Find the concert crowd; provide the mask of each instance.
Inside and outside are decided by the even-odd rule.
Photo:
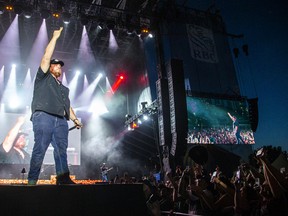
[[[187,167],[183,169],[181,166],[177,166],[174,172],[166,172],[161,180],[155,178],[155,173],[151,172],[150,175],[145,176],[138,180],[126,173],[120,179],[117,175],[110,183],[118,184],[144,183],[144,192],[148,211],[148,215],[156,216],[165,215],[178,215],[239,216],[263,216],[288,215],[288,172],[283,168],[279,170],[272,165],[267,158],[265,150],[261,149],[255,155],[256,165],[252,165],[247,163],[240,163],[234,173],[228,175],[221,171],[221,167],[215,165],[215,170],[209,171],[205,170],[202,165],[194,163],[193,166]]]

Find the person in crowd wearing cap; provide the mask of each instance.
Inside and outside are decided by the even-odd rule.
[[[52,57],[57,41],[61,34],[63,27],[59,29],[54,31],[51,39],[47,46],[39,67],[34,84],[34,90],[31,108],[32,112],[31,120],[33,124],[34,138],[34,144],[30,164],[30,169],[28,173],[28,185],[33,185],[37,184],[41,168],[46,151],[51,142],[54,149],[54,157],[56,173],[56,185],[67,184],[75,184],[70,177],[67,158],[68,136],[69,129],[67,121],[71,119],[79,130],[83,125],[76,116],[74,109],[70,106],[69,89],[62,84],[58,79],[62,74],[63,61],[56,59],[52,59]]]
[[[20,131],[21,126],[24,124],[25,120],[25,116],[20,116],[22,117],[19,117],[16,123],[10,130],[6,136],[3,142],[0,146],[0,163],[11,164],[29,164],[30,162],[30,154],[26,152],[24,148],[25,148],[27,144],[26,141],[26,137],[28,134]]]

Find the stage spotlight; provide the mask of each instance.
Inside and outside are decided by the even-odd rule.
[[[125,117],[126,121],[128,121],[132,116],[128,114],[126,114]]]
[[[118,80],[122,82],[123,81],[125,80],[125,74],[123,73],[119,73],[121,74],[117,74],[116,77],[118,77]]]
[[[62,12],[62,17],[64,24],[69,24],[70,23],[71,15],[69,12],[64,12],[63,14]]]
[[[136,122],[132,122],[132,128],[134,129],[139,127],[139,126]]]
[[[15,109],[19,108],[19,107],[21,103],[20,102],[20,98],[16,95],[15,94],[12,98],[14,99],[8,102],[9,109],[10,108],[11,109]]]
[[[141,29],[141,36],[144,37],[148,36],[150,32],[149,28],[146,26],[142,26]]]
[[[131,124],[129,124],[128,127],[128,131],[129,131],[133,130],[131,126]]]
[[[132,26],[127,26],[127,31],[126,31],[128,35],[131,35],[133,33],[134,29]]]
[[[103,19],[99,19],[98,24],[98,26],[97,26],[100,30],[104,29],[104,20]]]
[[[138,117],[137,124],[139,125],[143,124],[142,123],[141,119],[139,118]]]
[[[149,120],[149,119],[148,115],[143,115],[143,120],[145,121]]]
[[[141,29],[141,33],[144,34],[148,34],[150,32],[148,27],[144,26],[142,26]]]
[[[49,18],[51,14],[49,10],[44,9],[42,10],[41,11],[41,18],[44,19],[48,19]]]
[[[103,22],[99,22],[98,24],[98,28],[102,30],[104,27],[104,23]]]
[[[5,7],[4,2],[0,2],[0,15],[4,13],[5,9]]]
[[[13,7],[12,5],[6,5],[5,7],[6,11],[11,12],[12,12],[14,8]]]
[[[81,73],[78,69],[75,74],[77,76],[79,76]]]
[[[57,19],[61,18],[60,17],[60,13],[58,12],[53,12],[52,16]]]
[[[28,7],[30,6],[24,8],[24,17],[28,19],[32,17],[33,11],[32,7]]]
[[[135,122],[134,121],[128,125],[128,130],[134,130],[134,129],[139,127],[139,125]]]

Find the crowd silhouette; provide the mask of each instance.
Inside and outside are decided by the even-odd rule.
[[[253,159],[257,163],[240,162],[238,167],[233,173],[228,175],[224,173],[218,165],[215,165],[215,170],[210,171],[206,170],[203,165],[195,163],[191,166],[183,168],[179,165],[174,171],[164,173],[162,180],[157,181],[152,171],[149,176],[143,176],[140,180],[134,177],[130,177],[126,172],[122,178],[118,176],[110,181],[111,184],[126,184],[143,183],[147,207],[149,215],[197,215],[246,216],[250,215],[261,216],[288,215],[288,173],[285,168],[279,169],[275,168],[268,159],[267,151],[263,148],[253,154]]]

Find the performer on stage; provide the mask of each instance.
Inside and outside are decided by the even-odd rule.
[[[25,148],[27,144],[26,141],[26,137],[29,134],[21,132],[20,129],[24,123],[25,121],[25,116],[20,116],[22,117],[19,117],[16,123],[10,130],[6,136],[3,142],[0,146],[0,163],[13,164],[29,164],[30,162],[30,155],[26,152],[24,148]]]
[[[104,182],[108,182],[108,173],[112,168],[113,170],[113,167],[109,168],[108,167],[107,165],[106,167],[106,163],[103,163],[100,168],[101,172],[102,181]]]
[[[236,140],[236,144],[245,144],[245,143],[241,136],[241,131],[239,127],[239,122],[237,118],[235,117],[237,116],[232,116],[229,112],[227,113],[229,117],[230,117],[233,122],[233,132],[235,136]]]
[[[33,98],[31,107],[32,109],[32,114],[31,119],[33,124],[34,140],[35,141],[31,158],[30,169],[28,175],[28,185],[35,185],[38,180],[42,163],[47,149],[51,142],[54,149],[54,156],[56,172],[56,185],[67,184],[75,184],[70,178],[67,159],[68,135],[68,124],[67,122],[70,118],[78,128],[82,128],[82,124],[77,118],[70,104],[69,95],[69,89],[62,84],[58,78],[62,75],[62,67],[65,65],[63,61],[56,59],[51,60],[57,41],[61,34],[63,27],[58,30],[55,30],[51,39],[47,46],[39,67],[34,84]]]

